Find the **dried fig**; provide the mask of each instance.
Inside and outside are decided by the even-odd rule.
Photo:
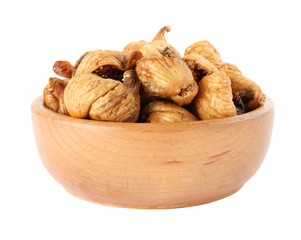
[[[75,65],[73,66],[70,62],[66,61],[56,61],[53,67],[53,71],[58,75],[62,77],[70,79],[75,73],[78,66],[81,63],[82,59],[90,52],[85,52],[77,61]]]
[[[234,104],[232,100],[232,96],[231,83],[230,79],[224,71],[219,71],[206,76],[199,82],[199,92],[194,101],[195,105],[195,109],[198,116],[201,120],[215,119],[229,117],[237,115],[237,112]]]
[[[172,57],[181,59],[181,56],[177,50],[168,43],[164,35],[165,33],[170,31],[170,26],[163,26],[165,27],[161,28],[150,44],[154,46],[163,56],[168,57]]]
[[[204,76],[211,74],[218,71],[217,67],[208,60],[201,55],[196,54],[192,53],[194,54],[189,54],[182,58],[183,61],[188,65],[192,72],[194,77],[197,82],[201,80]]]
[[[65,78],[70,79],[73,75],[75,71],[75,69],[73,65],[70,62],[66,61],[56,61],[54,65],[53,66],[53,71],[58,75]]]
[[[147,122],[172,122],[196,120],[195,116],[189,112],[194,112],[199,119],[213,119],[233,116],[247,112],[257,108],[263,104],[265,97],[258,85],[242,75],[241,71],[233,64],[222,62],[219,52],[209,41],[198,41],[187,47],[183,59],[179,53],[165,38],[165,33],[170,31],[170,26],[163,26],[149,43],[143,40],[136,42],[132,42],[125,46],[122,52],[113,50],[99,50],[86,52],[78,59],[74,65],[67,61],[56,61],[53,67],[54,72],[60,76],[71,79],[67,86],[68,80],[62,80],[55,78],[50,78],[48,84],[44,90],[44,102],[46,106],[54,111],[80,118],[88,118],[106,121],[125,121],[136,122],[139,115],[140,107],[145,108],[140,116]]]
[[[94,73],[99,75],[105,78],[113,78],[121,80],[124,72],[135,67],[137,61],[142,57],[142,52],[134,51],[129,55],[125,53],[120,51],[110,50],[97,50],[95,51],[90,51],[86,52],[79,58],[74,66],[70,62],[66,61],[56,61],[53,67],[54,72],[60,76],[70,78],[75,75],[83,73]]]
[[[121,51],[111,50],[105,50],[106,53],[108,53],[118,60],[122,65],[123,67],[124,69],[124,67],[129,60],[129,54],[127,54]]]
[[[231,85],[233,94],[238,93],[242,100],[246,108],[246,111],[250,111],[255,109],[264,104],[265,96],[258,85],[254,82],[248,78],[243,76],[239,72],[231,70],[225,70],[226,73],[229,77],[231,81]]]
[[[148,43],[146,44],[142,47],[140,51],[141,51],[141,52],[144,57],[162,57],[163,55],[152,45]]]
[[[223,63],[220,69],[221,70],[230,70],[235,71],[241,74],[242,74],[242,73],[236,65],[228,63]]]
[[[75,70],[75,72],[78,66],[82,61],[86,55],[87,55],[92,51],[86,51],[85,53],[81,55],[81,56],[76,62],[74,66]],[[74,73],[73,76],[75,73],[74,71]]]
[[[163,56],[168,57],[173,57],[181,59],[181,56],[177,50],[168,43],[164,35],[165,33],[170,31],[170,26],[164,26],[163,29],[162,27],[151,42],[147,42],[143,40],[136,42],[129,43],[123,50],[125,53],[129,54],[133,51],[140,51],[142,52],[144,57],[159,57]]]
[[[141,113],[141,117],[142,121],[143,121],[151,123],[158,122],[179,122],[196,121],[198,120],[194,115],[185,109],[173,103],[168,102],[164,101],[156,101],[151,103],[150,103],[143,109]]]
[[[66,107],[69,113],[72,117],[85,118],[90,118],[96,120],[120,122],[136,122],[138,118],[140,109],[139,83],[136,77],[134,70],[128,70],[123,75],[122,82],[107,78],[103,78],[94,74],[89,73],[85,73],[74,76],[70,81],[65,90],[64,97]]]
[[[139,51],[132,51],[127,62],[125,69],[126,70],[134,69],[135,68],[137,63],[143,56],[143,54]]]
[[[129,56],[123,52],[117,51],[107,50],[105,51],[101,50],[97,50],[88,53],[82,60],[76,69],[75,76],[84,73],[94,73],[104,78],[110,78],[118,80],[121,80],[125,71],[135,67],[137,61],[142,57],[141,53],[137,51],[133,51]]]
[[[43,99],[44,103],[47,107],[53,111],[66,115],[68,115],[68,113],[65,107],[64,101],[63,97],[65,88],[67,86],[69,79],[62,79],[64,80],[57,78],[49,78],[47,86],[44,88],[43,95]]]
[[[181,60],[176,58],[161,57],[159,58],[142,58],[138,63],[136,67],[137,75],[144,88],[145,91],[148,95],[167,99],[171,100],[179,105],[186,105],[190,103],[196,95],[198,91],[197,84],[194,79],[191,71],[185,62]]]
[[[128,44],[124,47],[123,52],[124,52],[129,55],[130,55],[132,51],[141,51],[141,50],[146,43],[147,45],[147,42],[143,40],[135,42],[132,42]]]
[[[205,41],[199,41],[194,43],[185,49],[185,56],[189,54],[194,53],[201,55],[211,62],[212,63],[217,67],[220,68],[222,65],[222,61],[219,53],[213,45],[208,41],[204,40]]]
[[[89,52],[82,60],[80,64],[78,66],[76,70],[75,76],[76,76],[83,73],[95,73],[101,76],[102,77],[109,77],[116,79],[116,78],[121,79],[123,73],[122,69],[126,68],[125,67],[126,62],[121,62],[120,60],[109,53],[105,51],[101,50],[97,50],[95,51]],[[114,74],[113,72],[114,77],[110,76],[107,76],[107,73],[112,73],[110,72],[114,70]]]

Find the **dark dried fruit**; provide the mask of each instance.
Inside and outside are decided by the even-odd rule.
[[[67,61],[56,61],[53,67],[53,71],[58,75],[62,77],[70,79],[72,76],[75,70],[74,66],[69,62]]]
[[[246,110],[243,102],[240,96],[239,97],[239,93],[234,93],[233,96],[233,101],[237,111],[237,114],[240,115],[246,112]]]

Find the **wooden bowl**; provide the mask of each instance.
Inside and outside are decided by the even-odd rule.
[[[180,123],[126,123],[104,122],[74,118],[55,113],[44,106],[41,96],[32,103],[32,117],[35,136],[39,154],[45,166],[51,175],[69,192],[83,199],[107,205],[134,208],[176,208],[203,204],[223,198],[236,192],[254,174],[261,164],[267,152],[272,132],[274,109],[272,101],[268,97],[263,107],[243,115],[222,119]]]

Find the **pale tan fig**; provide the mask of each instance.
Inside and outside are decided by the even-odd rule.
[[[120,51],[110,50],[106,50],[104,51],[110,54],[115,58],[118,59],[121,64],[121,70],[126,71],[134,68],[138,60],[142,58],[143,56],[141,52],[139,51],[132,51],[129,55],[125,53]]]
[[[185,56],[189,54],[194,53],[201,55],[211,62],[212,63],[217,67],[220,68],[222,65],[222,61],[219,53],[213,45],[208,41],[204,40],[205,41],[199,41],[194,43],[185,49],[185,53],[184,54]]]
[[[209,75],[213,73],[218,71],[217,67],[208,60],[201,55],[196,54],[192,53],[194,54],[189,54],[182,58],[183,61],[187,63],[187,64],[191,70],[196,81],[199,82],[204,76]]]
[[[81,56],[76,62],[74,66],[75,70],[76,70],[78,66],[86,55],[87,55],[92,51],[86,51],[85,53],[81,55]]]
[[[172,57],[181,59],[181,56],[179,52],[173,47],[168,43],[164,35],[165,33],[170,31],[170,26],[163,26],[165,27],[161,28],[150,44],[152,44],[163,56],[168,57]]]
[[[117,59],[118,59],[120,63],[122,63],[123,66],[127,65],[126,64],[129,60],[129,54],[127,54],[121,51],[111,50],[105,50],[105,52],[109,53],[111,55]]]
[[[132,51],[130,55],[129,56],[126,66],[125,65],[125,70],[130,70],[135,68],[137,63],[143,56],[143,54],[139,51]]]
[[[199,118],[203,120],[215,119],[229,117],[237,115],[236,108],[232,100],[233,96],[232,97],[231,83],[230,79],[224,71],[219,71],[206,76],[199,82],[199,92],[194,101],[195,106],[195,110]]]
[[[107,78],[103,78],[95,74],[85,73],[74,76],[69,83],[65,90],[64,97],[66,107],[70,116],[80,118],[90,118],[96,120],[120,122],[136,122],[138,118],[140,109],[139,82],[135,74],[134,70],[128,70],[123,75],[122,82]]]
[[[146,43],[147,45],[147,42],[143,40],[139,40],[141,41],[133,42],[130,43],[124,47],[123,52],[124,52],[129,55],[130,55],[132,51],[141,51],[141,50]]]
[[[68,115],[68,113],[65,107],[64,101],[63,97],[65,88],[67,86],[69,79],[68,79],[49,78],[47,86],[44,88],[43,95],[43,99],[44,103],[47,107],[53,111],[66,115]]]
[[[181,106],[191,103],[193,99],[196,95],[198,91],[197,84],[194,79],[191,71],[185,62],[181,60],[176,58],[161,57],[159,58],[143,58],[137,63],[136,70],[137,75],[144,88],[147,95],[153,96],[170,100],[176,103]]]
[[[164,101],[157,101],[150,103],[143,109],[141,113],[141,117],[142,121],[152,123],[161,122],[159,123],[170,122],[180,122],[197,121],[198,119],[191,113],[185,109],[173,103],[168,102]]]
[[[148,43],[146,44],[141,48],[140,52],[142,53],[143,57],[162,57],[163,55],[152,45]]]
[[[97,50],[95,51],[90,51],[86,52],[79,58],[74,66],[70,62],[66,61],[56,61],[53,67],[54,72],[60,76],[68,78],[83,73],[94,73],[104,78],[112,78],[116,79],[121,80],[124,72],[134,68],[138,60],[142,58],[142,53],[138,51],[134,51],[129,55],[125,53],[120,51],[110,50]]]
[[[144,57],[158,57],[162,56],[169,57],[173,57],[181,59],[181,56],[177,50],[168,43],[164,35],[165,33],[170,31],[170,26],[164,26],[163,29],[162,27],[151,42],[147,42],[143,40],[136,42],[129,43],[123,50],[125,53],[129,54],[133,51],[140,51],[142,52]]]
[[[78,75],[82,73],[93,73],[98,75],[104,78],[112,78],[117,80],[121,80],[125,71],[131,69],[135,67],[137,61],[142,57],[141,53],[137,51],[133,51],[129,56],[123,52],[110,50],[102,51],[104,50],[95,50],[97,51],[88,52],[83,58],[77,67],[74,76]]]
[[[226,73],[229,77],[231,81],[231,86],[233,94],[238,93],[242,100],[246,108],[246,111],[250,111],[255,109],[262,105],[263,105],[265,99],[265,95],[257,84],[248,78],[243,76],[239,72],[231,70],[225,70]]]
[[[89,52],[82,60],[78,66],[76,70],[75,75],[76,76],[83,73],[95,73],[100,75],[101,77],[100,71],[102,71],[102,77],[107,77],[106,74],[107,73],[106,68],[109,68],[110,70],[114,69],[114,79],[118,78],[118,79],[122,78],[123,71],[121,70],[125,68],[126,62],[123,62],[109,53],[105,51],[101,50],[97,50],[95,51]]]
[[[223,63],[220,69],[221,70],[225,70],[223,71],[228,70],[230,70],[235,71],[241,74],[242,74],[242,73],[236,65],[228,63]]]

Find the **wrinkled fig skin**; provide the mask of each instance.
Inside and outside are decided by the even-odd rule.
[[[254,82],[248,78],[241,75],[239,72],[231,70],[225,70],[226,73],[229,77],[231,81],[231,85],[233,94],[238,93],[242,100],[246,108],[247,112],[251,111],[263,105],[265,98],[265,96],[258,85]]]
[[[180,122],[197,121],[198,119],[191,113],[185,109],[173,103],[168,102],[164,101],[156,101],[149,104],[143,109],[141,113],[141,117],[142,121],[150,123],[157,123],[176,122]]]
[[[236,108],[232,100],[232,96],[231,83],[230,79],[224,71],[220,71],[204,77],[199,83],[199,92],[194,101],[195,105],[195,110],[199,118],[203,120],[215,119],[229,117],[237,115]]]
[[[127,70],[135,68],[137,61],[143,57],[142,53],[138,51],[132,51],[130,55],[120,51],[110,50],[98,50],[94,51],[87,51],[79,58],[74,66],[68,61],[56,61],[53,67],[54,72],[60,76],[65,77],[70,79],[73,76],[78,75],[82,73],[94,73],[104,78],[111,78],[121,80],[123,73]]]
[[[94,71],[98,71],[99,68],[106,66],[111,66],[117,69],[118,70],[122,70],[126,63],[127,62],[121,62],[120,60],[109,53],[105,51],[101,50],[95,50],[97,51],[88,52],[90,53],[86,54],[78,66],[76,70],[75,76],[79,75],[83,73],[93,73]]]
[[[128,44],[124,47],[123,52],[124,52],[129,55],[130,55],[132,51],[141,51],[141,50],[143,47],[147,42],[143,40],[135,42],[132,42]]]
[[[209,75],[213,73],[218,71],[217,67],[214,65],[208,60],[201,55],[195,54],[189,54],[182,58],[182,60],[188,65],[191,70],[196,81],[199,82],[204,76]]]
[[[43,95],[43,99],[44,103],[47,107],[53,111],[66,115],[68,115],[68,113],[65,107],[63,96],[66,85],[67,86],[69,79],[63,79],[53,78],[49,78],[47,86],[44,88]]]
[[[125,68],[125,64],[129,61],[129,54],[127,54],[121,51],[111,50],[105,50],[106,53],[108,53],[118,60],[121,64],[123,69]]]
[[[140,106],[139,83],[133,70],[124,72],[123,83],[112,79],[106,79],[90,73],[86,73],[75,76],[71,79],[65,90],[64,96],[65,104],[70,116],[80,118],[90,118],[96,120],[119,122],[136,122],[139,116]]]
[[[162,27],[151,42],[147,42],[143,40],[136,42],[129,43],[123,50],[123,52],[129,54],[133,51],[141,51],[143,55],[143,57],[161,57],[163,56],[168,57],[172,57],[176,58],[181,59],[181,56],[179,52],[173,47],[168,43],[164,35],[165,33],[170,31],[170,26],[164,26],[163,29]]]
[[[172,47],[173,48],[166,47],[161,51],[163,52],[163,56],[172,57],[176,58],[181,59],[181,55],[180,54],[176,49]]]
[[[222,65],[222,61],[219,53],[213,45],[208,41],[204,40],[205,41],[199,41],[194,43],[185,49],[185,53],[184,54],[185,56],[189,54],[194,53],[201,55],[211,62],[213,64],[218,68],[220,68]]]
[[[176,58],[181,59],[181,56],[179,52],[173,47],[168,43],[164,35],[166,33],[164,32],[169,32],[171,28],[169,27],[171,26],[164,26],[164,27],[160,29],[156,36],[154,38],[151,43],[163,56],[168,57],[172,57]]]
[[[156,49],[158,48],[156,48],[151,44],[148,43],[146,44],[142,47],[140,51],[141,51],[142,55],[145,57],[160,57],[164,56],[159,52],[160,51]]]
[[[134,69],[138,60],[142,58],[142,53],[138,51],[133,51],[126,59],[123,65],[125,65],[125,67],[122,66],[122,68],[111,65],[105,65],[101,66],[92,72],[93,73],[103,78],[110,78],[116,80],[122,80],[124,72],[127,70]]]
[[[170,100],[176,103],[181,106],[186,105],[192,102],[198,91],[197,84],[194,79],[191,71],[185,62],[176,58],[172,58],[163,57],[159,58],[143,58],[137,63],[136,70],[137,75],[144,88],[144,90],[148,95]]]
[[[243,74],[242,73],[236,65],[228,63],[223,63],[220,69],[221,70],[225,70],[223,71],[230,70],[235,71],[239,73],[239,74]]]
[[[130,55],[120,51],[108,50],[102,51],[104,50],[95,50],[97,51],[88,52],[83,56],[77,67],[74,76],[78,75],[82,73],[92,73],[96,74],[101,77],[106,78],[112,78],[117,80],[121,80],[124,72],[127,70],[135,68],[137,61],[142,58],[142,53],[138,51],[132,51]]]
[[[135,68],[137,63],[143,56],[143,54],[139,51],[132,51],[128,58],[127,64],[125,66],[125,70],[135,69],[133,68]]]
[[[74,66],[75,70],[74,74],[72,75],[74,75],[78,66],[82,61],[86,55],[87,55],[92,51],[86,51],[85,53],[81,55],[81,56],[76,62]]]

